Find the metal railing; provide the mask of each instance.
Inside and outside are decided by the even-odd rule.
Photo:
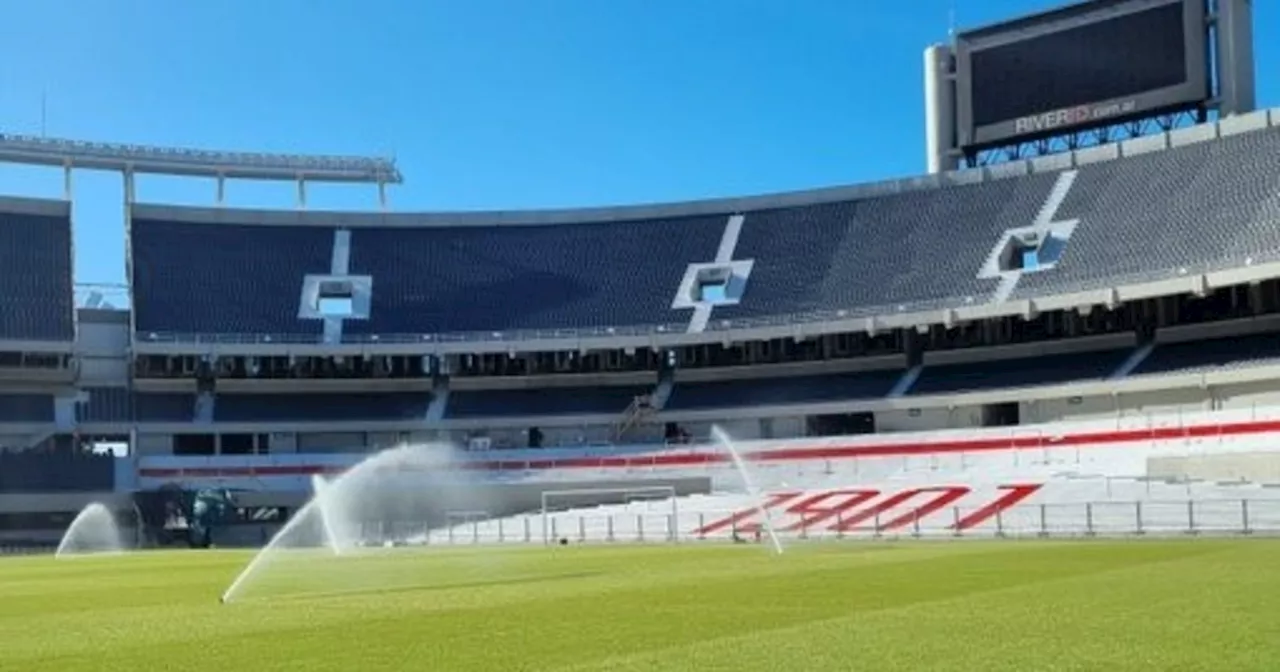
[[[960,524],[979,510],[971,507],[951,507],[919,517],[909,508],[881,511],[870,517],[855,511],[831,515],[815,514],[807,518],[777,514],[772,523],[784,541],[831,539],[1070,538],[1100,538],[1280,535],[1280,499],[1208,500],[1054,503],[1024,505],[997,512],[981,525],[963,528]],[[398,542],[451,545],[544,543],[548,539],[573,543],[626,542],[687,542],[705,540],[755,540],[760,521],[732,510],[699,510],[672,514],[670,505],[657,502],[658,509],[607,513],[584,511],[524,515],[486,520],[471,520],[459,525],[430,530],[413,522],[385,523],[364,527],[366,543],[377,545]]]

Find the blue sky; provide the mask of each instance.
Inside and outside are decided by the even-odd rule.
[[[1062,3],[1052,0],[224,0],[209,2],[162,0],[0,0],[6,28],[0,41],[0,132],[39,133],[45,98],[44,129],[52,137],[222,149],[394,155],[407,179],[390,197],[395,210],[501,209],[663,201],[817,187],[923,172],[922,48],[946,37],[950,14],[966,27]],[[76,281],[120,283],[125,278],[120,176],[82,171],[75,174]],[[1280,100],[1280,79],[1271,64],[1280,63],[1280,2],[1260,0],[1255,19],[1261,105]],[[213,202],[212,182],[142,177],[138,196],[142,201],[205,204]],[[0,166],[0,193],[60,198],[63,183],[57,171]],[[293,186],[240,182],[228,188],[231,205],[293,207]],[[366,187],[315,187],[310,194],[313,208],[374,208],[374,189]]]

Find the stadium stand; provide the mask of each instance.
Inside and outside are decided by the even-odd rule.
[[[375,277],[371,319],[347,324],[347,334],[429,334],[484,331],[586,329],[687,321],[687,316],[669,310],[675,285],[688,264],[713,258],[727,217],[713,216],[590,224],[477,227],[362,228],[352,231],[351,273]]]
[[[1082,169],[1058,213],[1058,219],[1079,219],[1080,224],[1060,262],[1051,272],[1029,274],[1020,279],[1014,299],[1108,287],[1130,282],[1172,277],[1280,259],[1280,202],[1275,185],[1280,182],[1280,129],[1271,128],[1092,165]]]
[[[847,310],[853,315],[864,311],[893,312],[901,305],[921,309],[980,302],[995,289],[995,282],[976,275],[1002,231],[1031,223],[1054,182],[1053,175],[1038,175],[1020,179],[998,180],[975,185],[918,191],[858,200],[748,213],[734,257],[756,260],[746,295],[739,305],[716,308],[716,320]]]
[[[54,404],[53,399],[50,395],[28,394],[0,394],[0,422],[35,423],[50,423],[54,421]]]
[[[56,453],[38,452],[0,452],[0,493],[38,493],[88,491],[111,491],[115,482],[115,462],[111,456],[86,454],[71,452]]]
[[[486,417],[597,414],[618,415],[631,404],[635,397],[652,392],[652,387],[626,386],[610,386],[606,387],[555,387],[532,389],[517,389],[474,391],[455,391],[450,394],[446,417],[456,419]]]
[[[319,321],[298,319],[299,298],[304,275],[329,272],[333,245],[333,229],[320,227],[284,227],[224,224],[216,225],[134,218],[131,236],[136,327],[145,339],[147,332],[193,334],[236,334],[263,337],[319,334],[324,326]]]
[[[885,396],[902,375],[901,369],[852,373],[797,376],[793,377],[704,382],[677,383],[665,407],[670,410],[695,410],[792,404],[877,398]]]
[[[1258,334],[1163,344],[1157,346],[1145,360],[1135,368],[1134,374],[1181,373],[1195,372],[1217,367],[1239,367],[1280,360],[1280,334],[1272,333]]]
[[[370,319],[346,320],[344,334],[359,341],[373,336],[532,331],[572,333],[664,325],[678,330],[689,321],[689,311],[670,308],[673,295],[688,264],[712,261],[729,218],[719,214],[548,225],[376,226],[351,218],[350,273],[373,277]],[[749,321],[881,314],[982,304],[992,301],[999,280],[978,274],[1006,232],[1033,224],[1062,174],[1050,172],[787,207],[747,209],[733,258],[755,262],[740,303],[715,307],[713,330]],[[1011,296],[1016,299],[1109,286],[1137,279],[1170,278],[1205,270],[1272,259],[1280,250],[1280,202],[1270,188],[1280,177],[1280,129],[1267,129],[1080,167],[1056,218],[1078,222],[1055,268],[1021,275]],[[297,319],[303,275],[328,273],[334,245],[333,226],[249,225],[251,213],[219,215],[238,224],[216,225],[136,219],[133,226],[134,287],[140,333],[319,335],[321,321]]]
[[[214,412],[214,421],[225,422],[285,421],[402,420],[424,420],[432,395],[425,393],[318,394],[227,394],[218,396]]]
[[[84,389],[85,397],[83,402],[76,406],[77,421],[89,423],[117,423],[133,421],[133,398],[131,392],[125,387],[93,387]]]
[[[933,366],[926,366],[909,392],[913,394],[933,394],[1057,384],[1105,378],[1115,372],[1131,353],[1131,348],[1094,352],[1077,353]]]
[[[1280,529],[1280,387],[1280,180],[1280,113],[1235,114],[1158,135],[1004,163],[879,183],[719,200],[551,212],[411,213],[240,210],[222,207],[222,171],[217,208],[129,204],[129,309],[74,305],[70,203],[0,199],[0,341],[58,341],[68,346],[0,349],[0,493],[113,492],[235,491],[234,526],[262,531],[229,543],[258,544],[323,487],[315,477],[338,477],[380,449],[451,442],[468,475],[435,468],[409,487],[501,485],[524,488],[542,500],[512,511],[458,509],[475,540],[523,528],[526,542],[548,521],[587,536],[703,535],[707,521],[760,512],[759,496],[735,494],[760,487],[790,533],[804,534],[830,494],[857,499],[868,491],[897,507],[870,510],[858,531],[951,535],[961,529],[962,509],[985,520],[983,533],[1145,533],[1162,525],[1183,532]],[[544,493],[611,481],[698,479],[707,487],[674,507],[621,493],[616,504],[549,515]],[[1069,226],[1045,266],[1011,241],[1049,223]],[[344,279],[364,283],[354,316],[306,306]],[[724,300],[705,300],[684,292],[702,270],[723,281]],[[967,493],[921,516],[910,498],[950,489]],[[1007,511],[991,505],[1003,491],[1044,487]],[[1218,465],[1154,469],[1151,460],[1194,461],[1226,455]],[[311,177],[296,171],[301,206]],[[131,202],[134,164],[126,163],[126,199]],[[454,527],[428,531],[453,544]],[[481,506],[515,506],[496,497]]]
[[[194,421],[196,396],[188,394],[137,394],[134,400],[135,417],[140,422],[181,422],[188,423]]]
[[[1035,474],[1073,481],[1141,475],[1150,455],[1193,455],[1209,452],[1228,453],[1276,452],[1274,438],[1280,429],[1275,412],[1233,411],[1193,411],[1152,420],[1145,417],[1060,422],[1034,427],[973,428],[942,433],[932,431],[738,442],[763,486],[786,487],[802,472],[834,485],[847,484],[851,475],[876,481],[910,479],[922,483],[937,483],[939,471],[991,483]],[[717,447],[679,445],[636,450],[634,446],[612,450],[596,447],[503,450],[468,454],[467,471],[495,476],[515,470],[540,471],[538,479],[591,480],[608,471],[620,474],[635,468],[657,468],[680,476],[699,476],[713,468],[732,481],[738,478],[728,456]],[[315,473],[341,473],[365,457],[354,453],[282,453],[258,455],[217,463],[207,457],[152,455],[142,458],[143,478],[168,478],[189,468],[202,479],[277,478],[280,488],[310,490],[309,475]]]
[[[74,337],[73,314],[71,222],[69,203],[60,201],[43,201],[4,198],[0,202],[0,340],[31,341],[71,341]]]

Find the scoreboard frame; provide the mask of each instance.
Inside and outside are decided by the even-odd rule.
[[[1208,16],[1205,0],[1091,0],[956,34],[954,45],[956,145],[966,152],[1124,123],[1139,118],[1206,108],[1211,99]],[[1088,94],[1074,100],[1036,106],[1032,100],[1023,103],[1024,110],[1007,118],[979,120],[976,110],[983,102],[975,99],[975,83],[987,84],[981,78],[995,75],[975,70],[975,57],[986,50],[1015,45],[1031,50],[1039,38],[1058,37],[1068,31],[1079,34],[1090,27],[1120,20],[1133,20],[1134,16],[1172,6],[1181,6],[1182,78],[1171,85],[1128,91],[1099,100],[1090,100]],[[1021,95],[1035,97],[1036,80],[1059,75],[1029,69],[1006,84]],[[1135,73],[1123,71],[1123,63],[1116,65],[1116,77],[1138,77]],[[1120,90],[1124,80],[1118,79],[1099,88]],[[1079,50],[1091,46],[1083,41]],[[1132,48],[1132,39],[1124,46]]]

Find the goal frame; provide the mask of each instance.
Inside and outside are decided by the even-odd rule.
[[[451,545],[455,544],[459,533],[465,525],[467,527],[472,544],[479,544],[479,523],[493,519],[493,515],[488,510],[458,509],[444,511],[447,543]]]
[[[668,541],[675,542],[679,540],[679,517],[678,494],[675,486],[638,486],[634,487],[588,488],[547,490],[541,492],[541,515],[543,544],[552,545],[549,503],[555,496],[568,497],[588,495],[633,494],[664,494],[670,502],[671,531]],[[623,505],[631,503],[627,501]]]

